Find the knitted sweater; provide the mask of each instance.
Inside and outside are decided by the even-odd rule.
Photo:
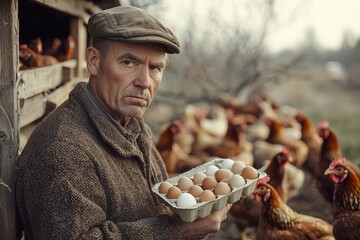
[[[167,213],[165,206],[158,201],[151,191],[151,187],[156,183],[165,179],[167,175],[163,162],[155,147],[151,138],[151,132],[142,119],[132,119],[141,129],[140,133],[136,139],[132,139],[130,135],[125,135],[103,114],[96,109],[85,92],[86,83],[79,83],[71,93],[68,100],[44,119],[33,133],[17,161],[15,171],[17,204],[25,230],[26,239],[59,239],[63,240],[78,239],[181,239],[177,225]]]

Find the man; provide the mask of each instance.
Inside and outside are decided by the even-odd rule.
[[[153,143],[149,127],[144,122],[142,116],[150,104],[161,81],[167,60],[167,54],[179,53],[178,39],[156,19],[143,10],[132,7],[115,7],[96,14],[89,19],[88,28],[91,40],[86,56],[87,67],[90,74],[89,83],[79,83],[70,94],[68,100],[44,119],[33,133],[17,162],[16,171],[16,193],[18,208],[24,226],[26,239],[199,239],[219,230],[221,222],[225,219],[230,206],[191,223],[182,222],[176,215],[172,215],[164,205],[152,194],[151,189],[154,184],[166,179],[167,175],[163,162]]]

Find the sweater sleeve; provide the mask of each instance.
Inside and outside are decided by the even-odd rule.
[[[95,239],[181,239],[175,222],[167,215],[160,215],[131,222],[117,222],[107,219],[107,209],[108,200],[100,180],[90,156],[71,145],[53,145],[37,153],[31,152],[20,158],[30,158],[32,161],[26,161],[26,165],[21,167],[16,174],[17,180],[16,196],[20,213],[25,225],[27,239]],[[65,152],[58,149],[66,149]]]

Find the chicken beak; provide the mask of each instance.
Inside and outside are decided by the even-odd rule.
[[[325,175],[329,175],[335,172],[334,171],[334,170],[329,168],[327,169],[326,170],[324,174]]]
[[[289,162],[293,162],[293,157],[291,155],[288,159]]]

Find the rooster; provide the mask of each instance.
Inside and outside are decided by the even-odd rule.
[[[19,57],[21,64],[22,62],[22,68],[19,70],[22,70],[30,68],[37,68],[55,64],[59,62],[58,61],[57,59],[51,56],[47,55],[42,55],[33,51],[33,50],[29,48],[27,44],[21,44],[19,48]]]
[[[286,240],[290,239],[294,240],[303,239],[335,239],[332,234],[333,228],[331,224],[319,218],[300,214],[291,209],[280,197],[274,187],[265,182],[270,180],[266,177],[258,180],[256,187],[253,193],[255,196],[256,200],[262,203],[262,212],[257,230],[257,239],[260,240],[264,239],[269,240]]]
[[[312,175],[313,176],[315,176],[318,168],[318,164],[320,157],[320,152],[323,140],[320,138],[316,131],[310,118],[306,115],[302,113],[298,112],[295,116],[295,118],[299,123],[301,126],[301,140],[308,146],[309,152],[308,157],[305,163],[304,164],[304,168],[309,171]]]
[[[332,160],[340,156],[342,156],[342,152],[340,147],[339,142],[335,133],[330,127],[328,121],[320,121],[317,126],[317,131],[319,135],[323,140],[320,153],[320,158],[319,163],[317,168],[319,172],[316,177],[317,181],[318,188],[326,200],[331,203],[333,199],[334,186],[330,179],[323,174],[328,167]],[[360,170],[358,166],[352,162],[346,159],[346,165],[350,166],[355,172],[360,177]]]
[[[325,173],[325,175],[330,175],[330,179],[335,183],[335,188],[334,192],[333,205],[334,214],[333,231],[334,235],[337,240],[354,240],[359,239],[360,233],[360,182],[359,178],[351,168],[346,163],[345,157],[338,157],[332,161]]]
[[[245,230],[249,227],[257,227],[259,219],[261,215],[261,204],[254,199],[252,195],[242,198],[233,204],[230,210],[230,212],[234,218],[234,221],[238,229],[241,233],[241,239],[247,239]],[[272,159],[264,171],[267,175],[271,177],[271,181],[269,183],[276,188],[280,195],[283,200],[286,201],[288,192],[286,184],[284,180],[285,172],[286,171],[285,166],[289,164],[286,163],[293,161],[290,152],[285,148],[283,148],[282,151],[278,152]]]
[[[298,139],[292,137],[285,134],[284,133],[283,127],[279,121],[274,119],[266,118],[265,123],[269,126],[270,130],[269,137],[268,135],[267,142],[275,144],[281,144],[290,149],[294,158],[294,160],[293,164],[298,167],[301,167],[307,158],[308,154],[308,148],[305,143]]]

